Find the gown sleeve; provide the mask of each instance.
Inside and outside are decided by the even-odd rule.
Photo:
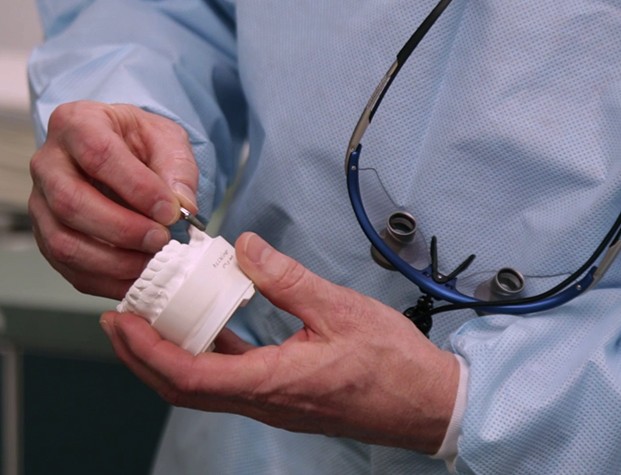
[[[572,467],[573,473],[611,473],[612,467],[621,467],[621,327],[621,294],[616,287],[596,289],[553,311],[526,317],[501,315],[472,320],[464,325],[452,338],[453,349],[469,364],[468,399],[459,439],[457,473],[557,473],[559,467]]]
[[[189,135],[200,171],[198,204],[202,214],[209,216],[235,173],[246,128],[246,105],[242,95],[236,60],[236,35],[233,8],[225,2],[192,0],[183,1],[113,0],[38,0],[38,6],[46,41],[33,51],[29,64],[29,76],[37,141],[41,143],[45,137],[48,120],[53,110],[62,103],[85,99],[109,103],[128,103],[169,118],[183,126]]]

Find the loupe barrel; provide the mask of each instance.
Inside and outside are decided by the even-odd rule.
[[[517,298],[524,289],[525,284],[525,280],[522,274],[513,268],[506,267],[499,270],[493,277],[479,285],[475,292],[475,297],[481,300],[490,302],[499,301]]]
[[[416,219],[410,214],[403,211],[398,211],[391,214],[388,219],[385,228],[379,233],[384,241],[395,253],[399,254],[402,249],[412,243],[414,239],[416,231]],[[372,244],[371,246],[371,254],[375,262],[386,269],[395,270],[395,269]]]

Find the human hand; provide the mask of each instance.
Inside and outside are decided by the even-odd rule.
[[[198,173],[186,132],[172,121],[130,105],[113,105],[84,101],[60,105],[51,115],[46,143],[33,155],[30,168],[33,184],[29,205],[36,240],[42,253],[52,266],[81,292],[120,299],[138,276],[147,262],[170,238],[167,226],[179,219],[180,204],[195,213],[194,199]]]
[[[432,454],[437,451],[444,437],[453,409],[459,378],[459,365],[453,355],[437,348],[398,312],[373,299],[323,280],[293,260],[277,252],[256,235],[247,233],[241,236],[236,245],[237,258],[242,269],[271,302],[301,319],[305,326],[279,346],[253,347],[225,329],[216,341],[216,353],[204,353],[195,357],[169,342],[161,339],[145,320],[131,314],[105,313],[100,321],[119,358],[140,378],[171,404],[209,411],[237,413],[288,430],[354,438],[365,442],[406,448]]]

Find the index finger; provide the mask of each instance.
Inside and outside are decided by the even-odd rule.
[[[144,155],[147,165],[159,176],[176,195],[184,207],[195,213],[197,210],[195,197],[198,184],[199,171],[187,133],[182,127],[170,120],[152,114],[142,117],[140,130],[141,140],[147,148]]]
[[[109,336],[119,357],[135,374],[174,404],[190,405],[189,397],[201,395],[202,405],[210,395],[216,398],[227,396],[238,396],[245,393],[249,393],[264,380],[266,372],[266,360],[256,353],[263,349],[259,348],[239,355],[228,355],[216,353],[205,353],[194,356],[160,337],[154,329],[142,318],[131,314],[119,314],[115,312],[107,312],[102,317],[102,325],[114,330]]]
[[[172,191],[161,178],[133,153],[121,137],[110,126],[106,127],[101,117],[87,117],[79,127],[70,128],[60,141],[61,146],[85,175],[107,186],[132,208],[144,215],[164,225],[170,225],[179,218],[179,201]]]

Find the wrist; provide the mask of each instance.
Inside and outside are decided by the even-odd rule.
[[[421,429],[427,433],[427,437],[423,439],[418,451],[431,455],[439,453],[451,424],[460,384],[460,377],[461,371],[459,362],[452,353],[438,350],[441,356],[429,371],[433,373],[430,378],[429,387],[425,388],[429,398],[426,422]]]

